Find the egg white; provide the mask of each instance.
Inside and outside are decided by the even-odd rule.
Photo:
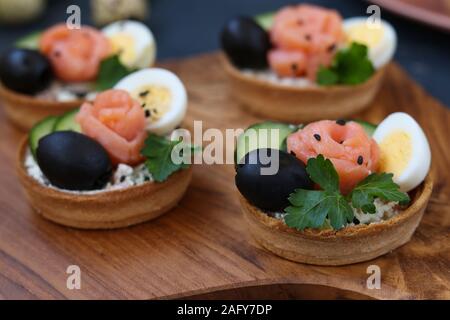
[[[397,45],[397,35],[395,30],[391,24],[381,19],[380,24],[375,24],[370,26],[370,28],[383,28],[383,34],[382,38],[378,44],[374,48],[373,46],[369,47],[369,57],[373,64],[376,69],[380,68],[385,65],[391,61],[395,53]],[[350,29],[358,25],[367,26],[368,21],[368,17],[353,17],[343,20],[343,26],[344,32],[348,35]],[[362,44],[368,45],[367,42]]]
[[[424,132],[418,123],[408,114],[401,112],[397,112],[390,115],[382,121],[374,132],[373,137],[377,143],[381,144],[385,139],[386,137],[394,132],[401,131],[407,133],[411,139],[411,155],[407,164],[399,176],[394,174],[393,181],[399,185],[401,191],[407,192],[418,186],[425,178],[429,171],[431,163],[431,153],[429,144]]]
[[[156,43],[153,35],[150,29],[144,24],[138,21],[122,20],[123,21],[118,21],[108,25],[102,29],[103,34],[110,39],[120,34],[125,34],[129,36],[133,39],[133,44],[134,48],[131,48],[135,54],[133,61],[126,63],[128,68],[136,68],[140,69],[150,67],[154,64],[156,56]],[[123,59],[120,61],[124,62]]]
[[[120,89],[125,90],[131,93],[133,97],[138,99],[136,92],[144,86],[154,85],[167,88],[170,92],[171,96],[170,104],[168,110],[158,121],[148,122],[146,129],[150,132],[160,135],[164,135],[169,133],[175,129],[182,121],[186,113],[187,107],[187,95],[185,87],[179,78],[173,73],[167,70],[158,68],[147,68],[133,73],[124,78],[116,84],[115,89]]]

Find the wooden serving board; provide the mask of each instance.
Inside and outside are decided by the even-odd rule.
[[[305,265],[284,260],[265,251],[252,240],[243,221],[234,184],[234,170],[232,165],[199,165],[194,168],[194,175],[191,187],[177,208],[155,221],[126,229],[114,231],[83,231],[62,227],[46,221],[34,213],[27,203],[15,173],[16,150],[23,135],[9,124],[0,109],[0,249],[0,298],[73,298],[88,299],[135,298],[139,299],[192,297],[197,298],[402,298],[427,299],[450,298],[450,200],[449,145],[450,111],[428,95],[394,63],[389,66],[385,84],[369,111],[356,116],[376,123],[393,111],[406,111],[418,120],[426,132],[431,143],[436,180],[434,192],[422,222],[412,240],[406,245],[385,256],[369,262],[340,267],[324,267]],[[232,97],[216,53],[162,64],[177,73],[187,86],[190,102],[188,115],[183,124],[192,129],[193,120],[203,120],[205,128],[244,128],[259,120],[241,110]],[[381,268],[382,284],[379,290],[366,288],[367,266],[375,264]],[[66,286],[68,265],[78,265],[81,269],[81,290],[68,290]]]

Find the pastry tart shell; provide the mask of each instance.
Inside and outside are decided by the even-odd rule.
[[[45,118],[52,115],[60,115],[66,112],[81,106],[84,100],[76,100],[64,102],[55,101],[18,93],[7,88],[0,83],[0,101],[9,120],[20,129],[24,131],[30,130],[36,123]]]
[[[18,175],[31,205],[38,214],[51,221],[66,226],[84,229],[112,229],[126,227],[154,219],[169,211],[176,206],[186,191],[190,182],[192,174],[192,168],[178,171],[170,176],[167,180],[161,183],[157,182],[148,182],[140,185],[122,189],[100,192],[92,194],[79,194],[61,191],[41,184],[28,174],[24,165],[24,159],[28,144],[26,139],[21,145],[17,160],[17,167]]]
[[[411,192],[411,202],[409,207],[390,219],[382,222],[365,225],[363,224],[346,227],[338,231],[329,229],[324,230],[308,229],[301,231],[289,227],[282,221],[271,217],[251,204],[240,195],[240,200],[242,211],[251,234],[260,245],[271,252],[286,259],[307,264],[336,266],[356,263],[370,260],[385,254],[399,247],[408,242],[421,221],[431,195],[433,186],[432,176],[429,174],[423,183]]]
[[[230,90],[236,99],[244,109],[262,118],[292,123],[308,122],[323,119],[333,119],[344,118],[366,109],[374,99],[381,85],[385,72],[385,68],[380,69],[367,81],[358,85],[339,85],[323,87],[319,86],[303,87],[278,84],[244,74],[230,63],[226,58],[222,57],[224,68],[229,78]]]

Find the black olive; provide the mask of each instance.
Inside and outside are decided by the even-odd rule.
[[[68,190],[93,190],[103,188],[110,179],[112,174],[112,165],[109,157],[106,151],[99,143],[87,136],[77,132],[69,131],[58,131],[50,134],[39,140],[36,156],[38,164],[44,174],[53,186]]]
[[[28,49],[22,49],[15,48],[5,51],[0,57],[0,79],[3,85],[8,88],[15,91],[26,94],[34,94],[48,87],[53,78],[53,74],[49,60],[43,55],[37,51]]]
[[[306,171],[304,164],[294,156],[286,152],[274,149],[257,149],[246,154],[244,158],[244,164],[238,167],[235,179],[236,185],[241,194],[252,204],[265,211],[273,211],[282,212],[289,204],[288,197],[296,188],[308,189],[312,189],[313,184]],[[269,175],[260,169],[268,170],[272,166],[271,172],[276,174]]]
[[[229,20],[221,31],[221,44],[223,49],[231,61],[236,67],[241,68],[262,69],[267,67],[267,54],[271,46],[271,45],[268,33],[252,19],[248,17],[239,17]]]

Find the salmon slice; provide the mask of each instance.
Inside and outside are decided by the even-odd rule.
[[[287,7],[281,10],[276,14],[273,25],[270,32],[271,40],[277,51],[288,52],[301,52],[306,58],[305,72],[310,79],[315,80],[316,74],[320,65],[328,66],[331,62],[335,54],[337,47],[345,41],[345,38],[342,26],[342,18],[336,11],[322,8],[317,6],[301,4],[302,5]],[[284,65],[289,62],[289,55],[285,55],[284,63],[281,62],[281,54],[278,55],[279,59],[270,59],[271,54],[269,52],[269,64],[274,71],[281,76],[285,76]]]
[[[119,90],[108,90],[98,95],[93,104],[88,102],[84,103],[81,107],[80,111],[77,115],[76,120],[80,125],[83,133],[100,143],[108,152],[114,164],[124,163],[130,165],[140,164],[143,160],[141,153],[147,134],[145,130],[145,114],[139,103],[130,96],[127,91]]]
[[[111,54],[112,50],[109,40],[99,31],[91,27],[85,26],[79,29],[70,29],[64,24],[59,24],[50,28],[44,32],[40,39],[39,47],[41,52],[47,56],[57,77],[63,81],[72,82],[77,82],[90,81],[95,79],[98,73],[100,62],[109,55]]]
[[[289,77],[294,77],[305,76],[307,68],[306,60],[306,56],[303,52],[299,51],[292,51],[277,49],[271,50],[268,54],[268,60],[271,67],[277,71],[278,76]]]
[[[376,171],[380,154],[378,146],[374,139],[370,138],[365,132],[361,125],[355,122],[348,122],[344,125],[339,125],[336,121],[324,120],[309,124],[295,133],[289,136],[287,140],[288,151],[294,153],[296,157],[306,164],[309,158],[314,158],[321,154],[332,162],[339,176],[340,182],[340,189],[343,194],[350,192],[357,184],[371,173]]]

